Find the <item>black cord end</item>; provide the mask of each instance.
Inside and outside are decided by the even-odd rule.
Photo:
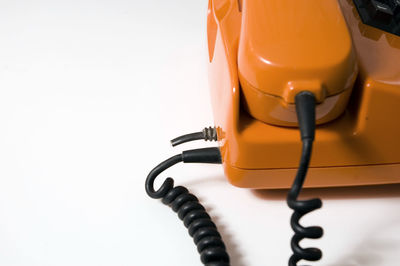
[[[146,179],[145,186],[146,191],[149,196],[153,198],[163,198],[172,188],[174,186],[173,179],[169,178],[166,179],[158,190],[155,190],[154,186],[154,182],[157,176],[167,169],[178,163],[182,162],[187,163],[201,163],[218,164],[222,163],[221,154],[219,148],[215,147],[210,148],[206,148],[190,150],[184,151],[180,154],[175,155],[164,161],[155,167],[149,174]]]
[[[222,163],[221,154],[219,148],[213,147],[209,148],[206,148],[198,149],[183,151],[182,154],[182,158],[184,163],[205,163],[218,164]]]
[[[171,144],[173,147],[184,143],[196,140],[215,141],[217,141],[217,129],[214,127],[206,127],[201,131],[183,135],[178,137],[171,140]]]
[[[181,144],[192,141],[197,140],[199,140],[204,139],[204,135],[203,132],[194,132],[196,133],[192,133],[180,136],[171,140],[171,145],[174,147]]]
[[[298,119],[302,141],[308,139],[313,141],[315,137],[315,132],[316,116],[315,112],[316,104],[316,100],[314,94],[308,91],[302,91],[295,96],[296,111]]]

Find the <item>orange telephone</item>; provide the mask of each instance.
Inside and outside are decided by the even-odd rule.
[[[171,206],[184,221],[194,239],[205,265],[229,265],[229,257],[215,225],[195,196],[182,187],[174,187],[172,178],[168,178],[158,190],[154,190],[154,180],[164,170],[179,162],[222,163],[227,177],[233,185],[248,188],[290,188],[287,199],[288,206],[295,211],[290,222],[295,233],[291,243],[293,254],[289,261],[289,266],[294,266],[301,260],[317,261],[323,256],[318,248],[301,248],[298,243],[305,238],[320,238],[323,232],[321,227],[302,227],[298,220],[304,215],[323,206],[319,199],[299,201],[298,196],[302,187],[343,186],[400,183],[400,124],[396,120],[400,113],[400,0],[209,0],[207,27],[209,58],[209,73],[215,128],[206,128],[201,132],[185,135],[172,140],[173,145],[199,139],[218,141],[220,147],[186,151],[167,160],[151,171],[146,181],[146,191],[152,198],[162,198],[164,203]],[[299,142],[299,128],[302,144]]]
[[[310,90],[317,96],[317,126],[314,152],[305,186],[312,187],[362,185],[400,182],[400,124],[391,118],[400,116],[400,34],[399,5],[397,5],[397,36],[364,24],[352,0],[297,1],[287,0],[263,0],[244,1],[241,7],[237,1],[210,0],[208,16],[208,41],[210,57],[210,81],[215,124],[218,128],[225,172],[231,183],[239,187],[258,188],[284,188],[290,186],[291,180],[296,171],[300,151],[297,129],[290,126],[296,125],[296,114],[294,110],[294,94],[305,89]],[[374,0],[363,0],[366,4]]]

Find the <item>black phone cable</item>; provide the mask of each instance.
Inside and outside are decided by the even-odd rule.
[[[156,199],[162,199],[163,203],[170,206],[184,223],[193,239],[199,251],[202,263],[207,266],[230,266],[229,257],[221,236],[211,218],[195,196],[182,186],[174,187],[174,180],[168,177],[158,190],[154,190],[154,179],[165,170],[180,162],[191,163],[221,163],[221,156],[218,148],[205,148],[194,150],[185,151],[168,159],[157,166],[149,173],[145,185],[146,191],[149,196]],[[291,241],[291,246],[293,253],[289,260],[289,266],[296,266],[300,260],[316,261],[322,258],[322,251],[317,248],[302,248],[298,243],[305,238],[317,239],[323,236],[323,229],[317,226],[305,227],[300,225],[299,220],[306,214],[322,207],[321,199],[297,200],[303,186],[307,173],[311,156],[313,143],[315,135],[315,114],[316,102],[315,97],[311,92],[303,91],[296,95],[295,99],[296,105],[296,111],[299,122],[302,144],[302,152],[299,167],[294,181],[287,197],[287,204],[294,212],[291,218],[291,226],[295,233]],[[170,141],[175,146],[190,141],[201,139],[208,140],[217,140],[216,129],[209,127],[202,131],[181,136]]]
[[[307,200],[297,200],[305,180],[311,156],[313,143],[315,135],[315,126],[316,122],[315,114],[316,102],[315,97],[311,92],[303,91],[296,95],[295,99],[296,107],[296,111],[299,123],[302,143],[302,152],[299,167],[295,179],[287,197],[287,204],[294,212],[291,217],[291,226],[295,233],[291,241],[291,246],[293,253],[289,260],[288,266],[296,266],[299,260],[317,261],[321,259],[322,255],[322,251],[317,248],[302,248],[298,243],[305,238],[317,239],[323,236],[323,230],[320,226],[303,227],[298,221],[306,214],[322,207],[322,201],[318,198]]]
[[[174,211],[178,213],[178,217],[182,220],[190,235],[193,239],[197,247],[202,263],[207,266],[229,266],[229,256],[226,250],[225,245],[219,232],[216,226],[209,215],[196,197],[192,194],[183,186],[178,186],[174,187],[174,180],[169,177],[166,179],[158,190],[154,190],[154,184],[155,178],[165,170],[180,162],[189,163],[206,163],[221,164],[221,155],[218,148],[205,148],[185,151],[170,158],[161,163],[150,172],[146,180],[145,185],[146,192],[151,198],[162,199],[163,203],[171,207]]]
[[[183,135],[173,139],[171,141],[172,146],[176,146],[184,143],[196,140],[215,141],[217,141],[217,131],[216,127],[205,127],[202,131]]]

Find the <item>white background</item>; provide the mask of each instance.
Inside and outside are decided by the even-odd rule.
[[[0,265],[107,265],[174,266],[201,265],[194,244],[176,214],[156,200],[149,199],[144,191],[144,179],[155,164],[182,150],[211,144],[199,142],[172,149],[169,145],[170,139],[181,134],[196,131],[213,124],[207,76],[206,19],[207,0],[177,1],[94,0],[66,1],[24,1],[0,0]],[[225,179],[221,166],[199,165],[175,166],[167,173],[198,195],[219,226],[232,258],[232,266],[286,265],[290,253],[289,242],[293,233],[289,226],[290,211],[285,202],[286,191],[270,191],[256,192],[231,186]],[[321,196],[324,202],[324,208],[304,217],[304,225],[322,225],[326,231],[322,240],[304,242],[305,246],[315,245],[324,251],[324,259],[312,265],[343,266],[397,266],[400,256],[400,185],[375,187],[307,190],[303,195],[307,197]]]

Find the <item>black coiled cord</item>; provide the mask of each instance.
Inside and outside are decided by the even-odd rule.
[[[304,183],[309,165],[315,133],[315,98],[313,94],[309,92],[300,92],[296,97],[296,110],[299,122],[302,142],[303,144],[301,158],[296,177],[290,190],[287,197],[287,204],[294,212],[291,217],[291,226],[295,233],[291,241],[291,246],[293,253],[289,260],[289,266],[296,266],[298,261],[302,260],[315,261],[321,259],[322,253],[320,249],[316,248],[304,248],[300,247],[299,242],[305,238],[317,239],[323,236],[323,229],[317,226],[305,227],[301,226],[299,221],[304,215],[317,209],[321,208],[322,204],[321,200],[317,198],[308,200],[298,200],[298,197]]]
[[[202,263],[207,266],[229,266],[229,256],[226,251],[225,246],[220,235],[210,217],[203,206],[199,203],[198,199],[185,188],[181,186],[174,187],[174,182],[172,178],[167,178],[157,191],[154,190],[154,180],[163,171],[179,162],[190,162],[221,163],[221,156],[218,148],[207,148],[202,149],[186,151],[179,155],[174,156],[163,162],[151,171],[146,180],[146,191],[151,198],[162,198],[163,203],[170,206],[178,215],[188,229],[191,236],[192,236],[200,254]],[[291,246],[293,253],[289,260],[289,266],[296,266],[300,260],[316,261],[322,258],[322,253],[320,249],[316,248],[303,248],[298,244],[305,238],[317,239],[323,236],[323,229],[317,226],[305,227],[301,226],[299,221],[304,215],[321,207],[322,203],[320,199],[303,200],[297,200],[305,180],[307,173],[311,156],[313,143],[315,135],[315,124],[316,120],[315,116],[316,100],[313,93],[306,91],[302,91],[296,95],[295,99],[296,107],[296,111],[299,123],[301,138],[303,144],[301,158],[296,177],[290,190],[287,197],[287,204],[294,212],[291,218],[291,226],[295,233],[291,241]],[[199,139],[209,139],[216,140],[216,128],[206,128],[205,131],[184,135],[171,141],[173,146],[186,142]]]
[[[322,253],[320,249],[316,248],[304,248],[300,247],[299,242],[305,238],[309,238],[316,239],[322,237],[323,231],[321,227],[314,226],[310,227],[304,227],[300,225],[299,220],[306,214],[322,207],[322,202],[319,198],[308,200],[297,200],[300,191],[306,175],[312,148],[312,141],[305,141],[303,145],[302,157],[295,181],[287,197],[287,203],[290,208],[294,210],[294,213],[292,214],[290,224],[295,233],[291,241],[291,246],[293,253],[289,260],[289,266],[296,266],[299,260],[317,261],[322,258]]]
[[[145,186],[147,194],[152,198],[161,199],[163,203],[169,206],[177,213],[179,218],[182,220],[190,235],[194,240],[202,262],[205,266],[229,266],[229,255],[227,254],[225,246],[216,226],[204,208],[199,202],[196,196],[192,195],[184,186],[178,186],[174,187],[174,180],[168,177],[156,192],[154,188],[154,180],[159,174],[168,168],[180,162],[220,163],[221,163],[221,156],[218,148],[206,148],[201,149],[185,151],[181,154],[176,155],[168,159],[157,166],[150,172],[146,180]]]

